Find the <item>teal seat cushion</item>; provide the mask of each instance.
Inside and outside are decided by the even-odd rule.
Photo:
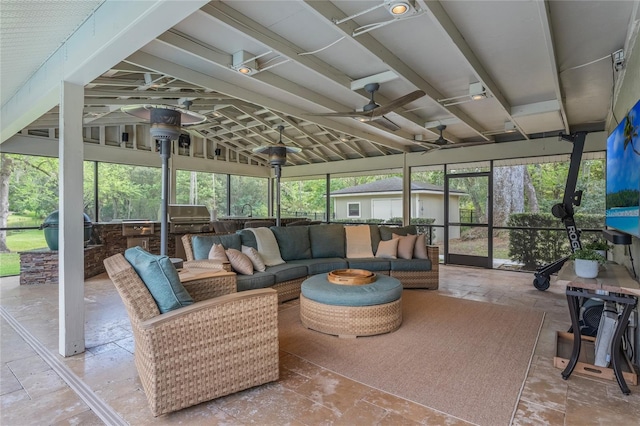
[[[208,259],[209,252],[213,244],[222,244],[225,249],[232,248],[241,251],[242,244],[240,235],[236,234],[227,234],[225,235],[209,235],[199,236],[197,235],[192,237],[192,246],[194,258],[196,260],[201,260]]]
[[[390,265],[392,271],[430,271],[432,268],[432,264],[430,259],[389,259]]]
[[[389,259],[379,258],[359,258],[355,259],[347,259],[348,263],[348,268],[353,269],[362,269],[374,272],[379,271],[390,271],[390,264]]]
[[[362,285],[339,285],[331,283],[327,280],[327,274],[321,274],[310,277],[301,284],[301,293],[308,299],[324,304],[342,306],[370,306],[383,304],[393,302],[401,298],[403,288],[399,280],[385,275],[377,275],[376,279],[373,283]]]
[[[308,270],[308,275],[314,275],[318,274],[325,273],[338,269],[346,269],[348,266],[347,261],[342,258],[333,257],[329,258],[318,258],[302,260],[296,260],[288,262],[294,264],[305,265]]]
[[[322,224],[309,226],[309,234],[313,258],[322,258],[339,257],[344,258],[346,255],[346,241],[344,225],[340,224]]]
[[[251,247],[257,250],[257,242],[256,237],[254,233],[248,229],[243,229],[235,232],[239,235],[240,235],[241,241],[241,245],[249,247]]]
[[[177,270],[171,262],[168,256],[158,256],[147,252],[140,247],[134,247],[126,250],[124,256],[131,265],[148,289],[158,307],[160,313],[165,313],[186,306],[193,304],[193,300],[180,281]]]
[[[305,277],[308,275],[306,266],[289,263],[285,263],[279,265],[271,266],[267,267],[265,272],[272,274],[275,278],[275,283],[279,283],[301,278]]]
[[[403,227],[393,227],[381,225],[379,228],[381,240],[386,241],[392,239],[392,234],[403,236],[410,235],[417,235],[417,229],[415,225],[410,225]]]
[[[253,275],[236,275],[236,287],[238,292],[243,291],[255,289],[266,288],[273,286],[275,283],[275,276],[267,272],[260,272],[256,271]]]
[[[281,226],[274,226],[269,228],[272,230],[278,244],[281,256],[284,261],[300,259],[307,259],[311,258],[311,249],[309,235],[309,226],[295,226],[291,227]]]

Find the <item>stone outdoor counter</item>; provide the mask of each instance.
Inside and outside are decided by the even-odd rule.
[[[145,249],[158,255],[160,251],[160,224],[156,224],[154,233],[138,237],[128,237],[123,235],[122,228],[122,223],[93,223],[90,241],[84,251],[84,275],[86,279],[105,272],[103,263],[104,259],[118,253],[122,253],[131,245],[145,244]],[[20,252],[20,284],[58,284],[58,252],[44,248],[35,250]],[[177,257],[184,252],[180,239],[183,234],[169,234],[167,252],[170,257]],[[180,247],[176,250],[176,242],[180,242]],[[140,241],[140,237],[145,241]]]

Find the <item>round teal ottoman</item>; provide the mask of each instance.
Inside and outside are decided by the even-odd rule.
[[[300,315],[302,324],[306,327],[323,333],[345,337],[367,336],[381,334],[396,330],[402,322],[402,311],[401,307],[402,285],[398,279],[389,276],[377,274],[376,281],[369,284],[359,285],[342,285],[329,282],[326,273],[313,276],[302,282],[300,300]]]

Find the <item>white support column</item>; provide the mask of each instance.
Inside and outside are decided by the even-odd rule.
[[[63,357],[85,352],[84,327],[84,228],[83,205],[83,159],[82,114],[84,102],[84,90],[83,86],[62,81],[60,96],[59,168],[59,342],[59,352]]]
[[[407,154],[403,152],[403,182],[402,195],[403,217],[403,226],[406,226],[410,224],[411,208],[411,175],[410,168],[407,163]]]

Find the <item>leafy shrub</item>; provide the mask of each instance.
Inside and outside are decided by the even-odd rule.
[[[337,223],[358,223],[377,224],[381,224],[386,222],[382,219],[374,219],[376,218],[368,219],[362,219],[348,218],[345,218],[341,219],[335,219],[330,222]]]
[[[424,218],[421,217],[417,218],[411,218],[410,220],[410,224],[419,225],[429,225],[434,223],[435,222],[435,218]],[[402,225],[403,221],[401,217],[393,217],[385,221],[385,223],[390,224],[395,224]]]
[[[532,270],[566,256],[571,252],[566,232],[560,220],[549,213],[519,213],[510,215],[507,226],[522,228],[509,230],[509,255],[512,260],[523,264],[525,269]],[[602,228],[604,221],[604,215],[582,214],[576,214],[574,218],[579,228],[591,228],[595,229]],[[540,230],[531,228],[563,228],[558,230]]]

